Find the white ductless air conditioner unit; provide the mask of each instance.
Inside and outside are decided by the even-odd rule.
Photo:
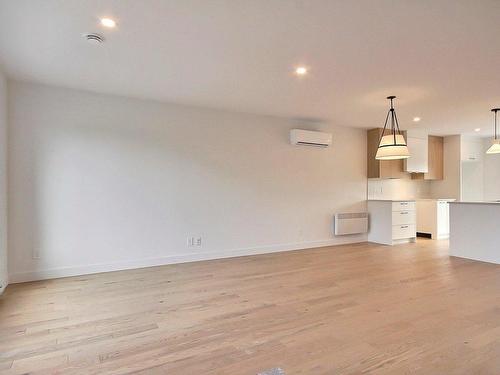
[[[292,145],[301,145],[319,147],[329,147],[332,143],[332,134],[323,132],[298,129],[292,129],[290,132],[290,141]]]

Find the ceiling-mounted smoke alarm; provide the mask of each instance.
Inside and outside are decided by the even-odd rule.
[[[104,37],[98,34],[92,33],[88,33],[83,35],[85,39],[89,42],[93,44],[100,44],[104,42]]]

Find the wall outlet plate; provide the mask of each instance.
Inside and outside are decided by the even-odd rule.
[[[202,245],[202,237],[200,236],[191,236],[187,238],[187,246],[190,247],[201,247]]]

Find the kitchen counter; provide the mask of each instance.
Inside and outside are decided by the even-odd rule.
[[[455,201],[449,203],[460,204],[471,204],[478,205],[476,204],[484,205],[482,204],[489,205],[496,205],[500,204],[500,201]]]
[[[500,202],[465,202],[458,201],[454,202],[450,202],[450,255],[459,257],[500,264],[500,237],[499,233],[500,213]]]
[[[451,202],[456,200],[457,199],[447,198],[420,198],[422,199],[417,199],[417,201],[440,201]]]
[[[415,200],[413,199],[368,199],[368,201],[381,202],[415,202]]]

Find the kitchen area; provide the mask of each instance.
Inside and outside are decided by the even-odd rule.
[[[376,160],[375,155],[383,129],[378,128],[367,130],[367,169],[368,183],[367,190],[370,225],[368,236],[370,242],[392,245],[407,242],[415,242],[419,237],[434,240],[450,239],[450,255],[492,262],[500,264],[500,251],[490,249],[499,242],[493,242],[492,237],[499,238],[494,228],[500,223],[500,154],[487,154],[486,151],[491,144],[491,139],[462,135],[438,136],[430,134],[422,130],[410,130],[403,132],[411,157],[406,159],[390,160]],[[484,249],[485,254],[481,255],[477,247]],[[487,219],[488,223],[480,224]]]

